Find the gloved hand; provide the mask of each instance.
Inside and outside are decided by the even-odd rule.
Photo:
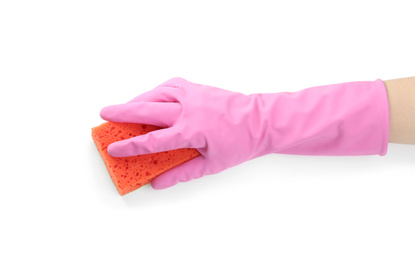
[[[154,189],[162,189],[206,175],[217,173],[251,159],[271,153],[278,153],[304,155],[385,155],[387,151],[389,132],[389,110],[387,93],[383,80],[353,82],[313,87],[296,92],[287,92],[247,95],[205,85],[195,84],[181,78],[173,78],[124,104],[109,106],[102,109],[101,117],[107,121],[157,125],[166,128],[114,143],[108,146],[108,153],[115,157],[124,157],[183,148],[197,148],[202,155],[169,170],[155,178],[151,183]]]

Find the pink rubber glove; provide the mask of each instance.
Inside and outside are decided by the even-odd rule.
[[[108,153],[115,157],[124,157],[183,148],[197,148],[201,155],[158,176],[151,182],[154,189],[162,189],[206,175],[217,173],[251,159],[271,153],[306,155],[386,155],[389,135],[389,109],[386,88],[382,80],[352,82],[314,87],[295,92],[288,92],[246,95],[217,88],[193,83],[181,78],[173,78],[127,103],[103,108],[100,115],[105,120],[117,122],[141,123],[161,126],[167,128],[111,144],[108,148]]]

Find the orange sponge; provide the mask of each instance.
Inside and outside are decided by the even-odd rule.
[[[144,185],[149,183],[154,178],[160,174],[173,167],[194,158],[201,154],[195,149],[186,148],[150,154],[119,158],[113,157],[108,154],[107,149],[108,145],[114,142],[126,139],[153,131],[162,128],[155,126],[142,124],[120,123],[107,122],[96,127],[92,128],[92,137],[111,177],[120,195],[124,195],[139,188]]]

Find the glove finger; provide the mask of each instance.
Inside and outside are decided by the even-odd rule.
[[[176,127],[167,128],[153,131],[146,134],[134,137],[124,140],[113,143],[109,145],[107,149],[109,154],[114,157],[125,157],[159,152],[178,149],[181,148],[198,148],[201,142],[197,140],[193,139],[186,139]]]
[[[147,92],[141,94],[126,103],[135,102],[174,102],[178,100],[176,98],[177,90],[178,89],[161,87],[161,85]]]
[[[194,158],[167,171],[153,179],[151,183],[152,187],[157,190],[162,189],[168,188],[175,185],[179,182],[186,182],[198,178],[202,177],[208,174],[212,174],[207,165],[207,161],[204,156],[201,155]]]
[[[149,124],[164,127],[169,127],[173,125],[176,121],[180,115],[181,109],[181,104],[174,102],[134,102],[124,104],[108,106],[103,108],[100,113],[100,116],[105,120],[114,122],[127,123]]]

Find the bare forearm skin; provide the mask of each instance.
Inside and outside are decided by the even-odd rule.
[[[387,80],[384,81],[388,95],[390,116],[389,143],[411,144],[415,144],[415,77],[406,77],[408,78],[403,78]]]

